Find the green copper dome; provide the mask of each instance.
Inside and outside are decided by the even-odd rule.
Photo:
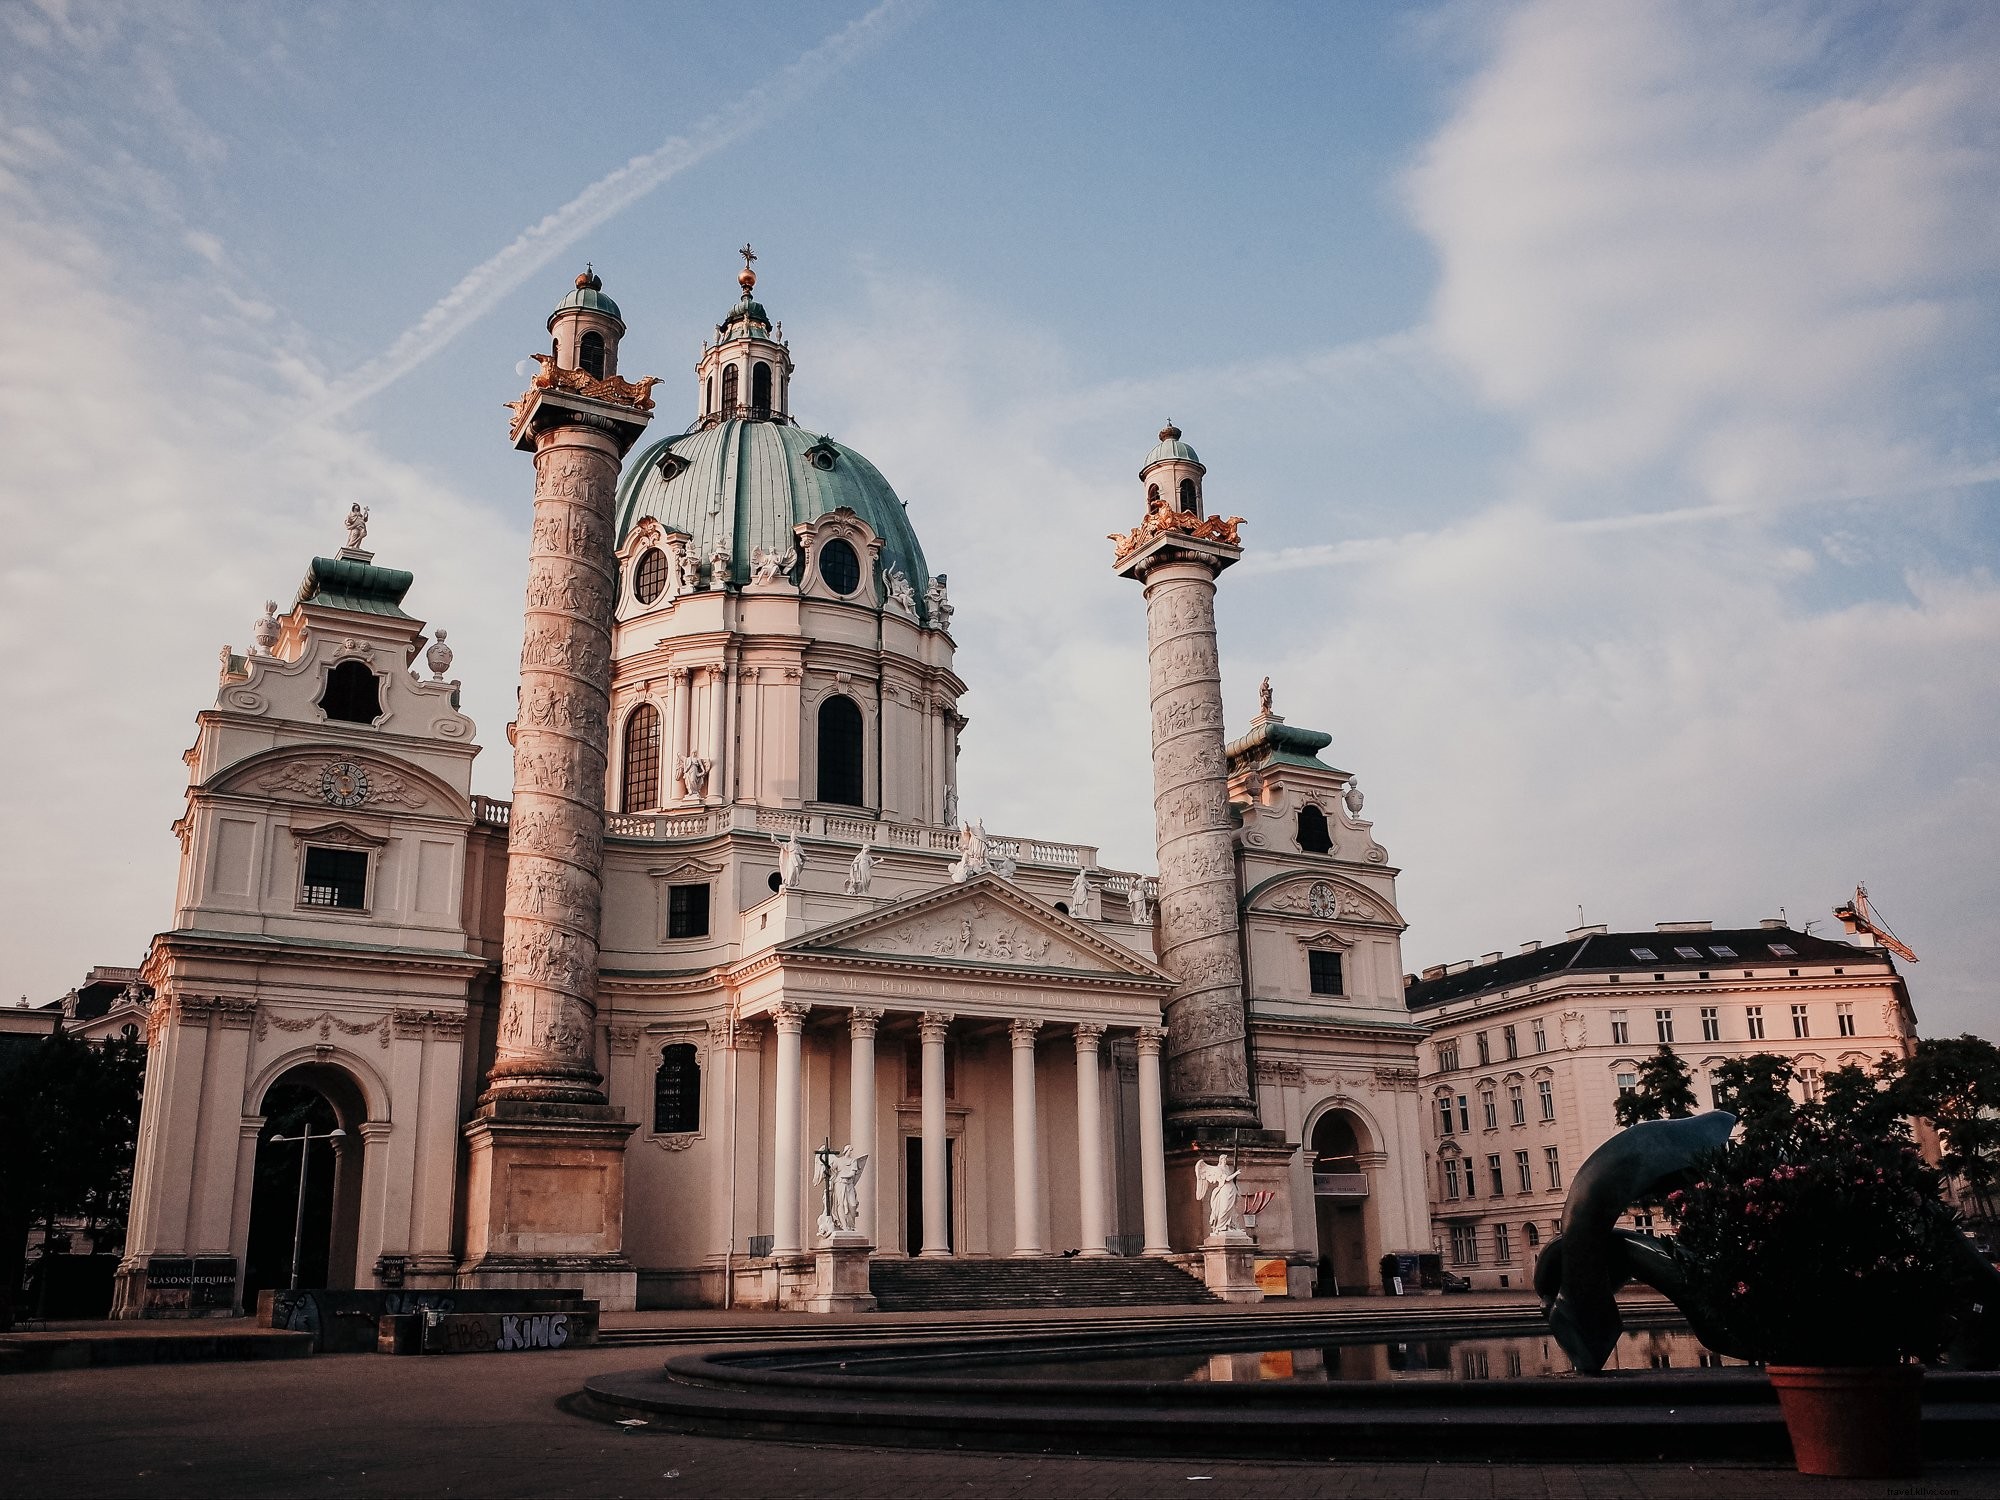
[[[748,579],[753,546],[781,554],[796,545],[793,528],[842,507],[850,508],[883,539],[881,563],[902,569],[920,596],[931,582],[923,553],[904,506],[882,474],[863,456],[840,444],[784,421],[729,420],[653,443],[633,458],[620,486],[616,530],[620,546],[641,518],[652,516],[669,530],[687,534],[698,557],[709,558],[719,543],[730,551],[732,580],[740,585]]]
[[[568,309],[580,309],[598,312],[617,320],[622,324],[622,316],[616,302],[603,292],[601,279],[588,266],[586,271],[578,276],[573,291],[562,299],[549,316],[548,325],[552,327],[557,316]]]
[[[1182,439],[1181,431],[1169,421],[1161,431],[1159,444],[1149,453],[1140,471],[1142,475],[1156,463],[1177,460],[1199,465],[1200,461],[1194,449]]]

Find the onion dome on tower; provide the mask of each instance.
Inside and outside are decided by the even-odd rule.
[[[923,552],[900,498],[875,466],[851,448],[798,426],[789,413],[789,383],[794,366],[782,332],[755,298],[754,254],[745,246],[740,299],[717,326],[715,342],[704,344],[698,367],[700,414],[687,431],[647,446],[628,464],[620,489],[616,521],[619,547],[643,519],[653,517],[668,531],[686,535],[691,554],[705,560],[726,552],[732,586],[746,584],[755,550],[784,555],[796,547],[796,528],[842,508],[852,510],[883,542],[877,565],[885,575],[892,566],[907,578],[920,599],[931,582]]]

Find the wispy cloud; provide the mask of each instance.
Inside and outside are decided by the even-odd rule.
[[[603,223],[706,158],[779,118],[834,74],[882,42],[923,8],[927,0],[882,0],[876,6],[713,115],[603,177],[523,231],[505,247],[471,270],[383,353],[335,382],[325,397],[315,402],[315,417],[324,418],[346,410],[386,388],[440,350],[556,256]]]

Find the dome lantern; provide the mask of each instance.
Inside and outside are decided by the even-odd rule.
[[[1148,509],[1163,505],[1174,510],[1199,517],[1203,514],[1202,481],[1206,471],[1195,450],[1183,440],[1181,430],[1169,419],[1160,431],[1158,445],[1149,453],[1138,475],[1147,487]]]
[[[551,354],[559,368],[579,369],[595,380],[616,375],[618,346],[625,328],[617,304],[602,291],[603,282],[590,264],[576,277],[573,291],[562,299],[549,316],[547,326],[552,336]]]
[[[715,342],[705,345],[697,368],[701,419],[704,426],[727,420],[789,422],[789,380],[793,366],[787,347],[762,304],[754,298],[756,253],[747,243],[740,251],[745,263],[736,278],[742,295],[716,328]]]

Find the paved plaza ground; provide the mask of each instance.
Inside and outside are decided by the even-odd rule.
[[[333,1355],[292,1361],[98,1369],[0,1376],[0,1496],[531,1496],[1010,1497],[1331,1496],[1382,1497],[1622,1497],[1817,1496],[1976,1497],[2000,1494],[2000,1466],[1940,1466],[1918,1481],[1853,1483],[1807,1480],[1779,1468],[1656,1465],[1567,1467],[1105,1459],[876,1450],[692,1437],[611,1426],[570,1414],[558,1404],[595,1372],[657,1365],[664,1350],[614,1348],[437,1359]]]

